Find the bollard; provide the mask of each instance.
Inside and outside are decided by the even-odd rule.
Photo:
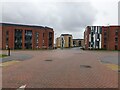
[[[8,56],[10,56],[10,48],[8,48]]]

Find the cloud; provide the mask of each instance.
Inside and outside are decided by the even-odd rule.
[[[83,33],[84,28],[88,25],[92,25],[94,23],[97,11],[93,8],[90,2],[53,2],[49,3],[45,2],[3,2],[2,5],[3,9],[2,14],[2,22],[23,23],[21,24],[31,24],[47,26],[53,27],[58,36],[59,35],[62,33]],[[80,35],[74,35],[76,37]]]

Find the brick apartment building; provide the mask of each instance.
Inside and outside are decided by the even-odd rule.
[[[15,24],[5,23],[0,23],[0,32],[2,40],[0,40],[3,43],[1,44],[0,45],[0,49],[7,49],[9,47],[11,49],[34,49],[49,48],[53,48],[54,42],[54,32],[52,28],[40,26],[28,25]]]
[[[85,31],[84,34],[85,49],[100,49],[115,50],[120,50],[120,26],[87,26]]]

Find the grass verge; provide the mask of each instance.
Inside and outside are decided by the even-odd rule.
[[[8,56],[5,54],[0,54],[0,58],[3,58]]]

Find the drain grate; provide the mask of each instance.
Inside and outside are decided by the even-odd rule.
[[[120,70],[117,71],[120,73]]]
[[[47,61],[53,61],[50,59],[46,59],[48,60],[44,60]]]
[[[81,68],[93,68],[91,66],[87,65],[80,65]]]

